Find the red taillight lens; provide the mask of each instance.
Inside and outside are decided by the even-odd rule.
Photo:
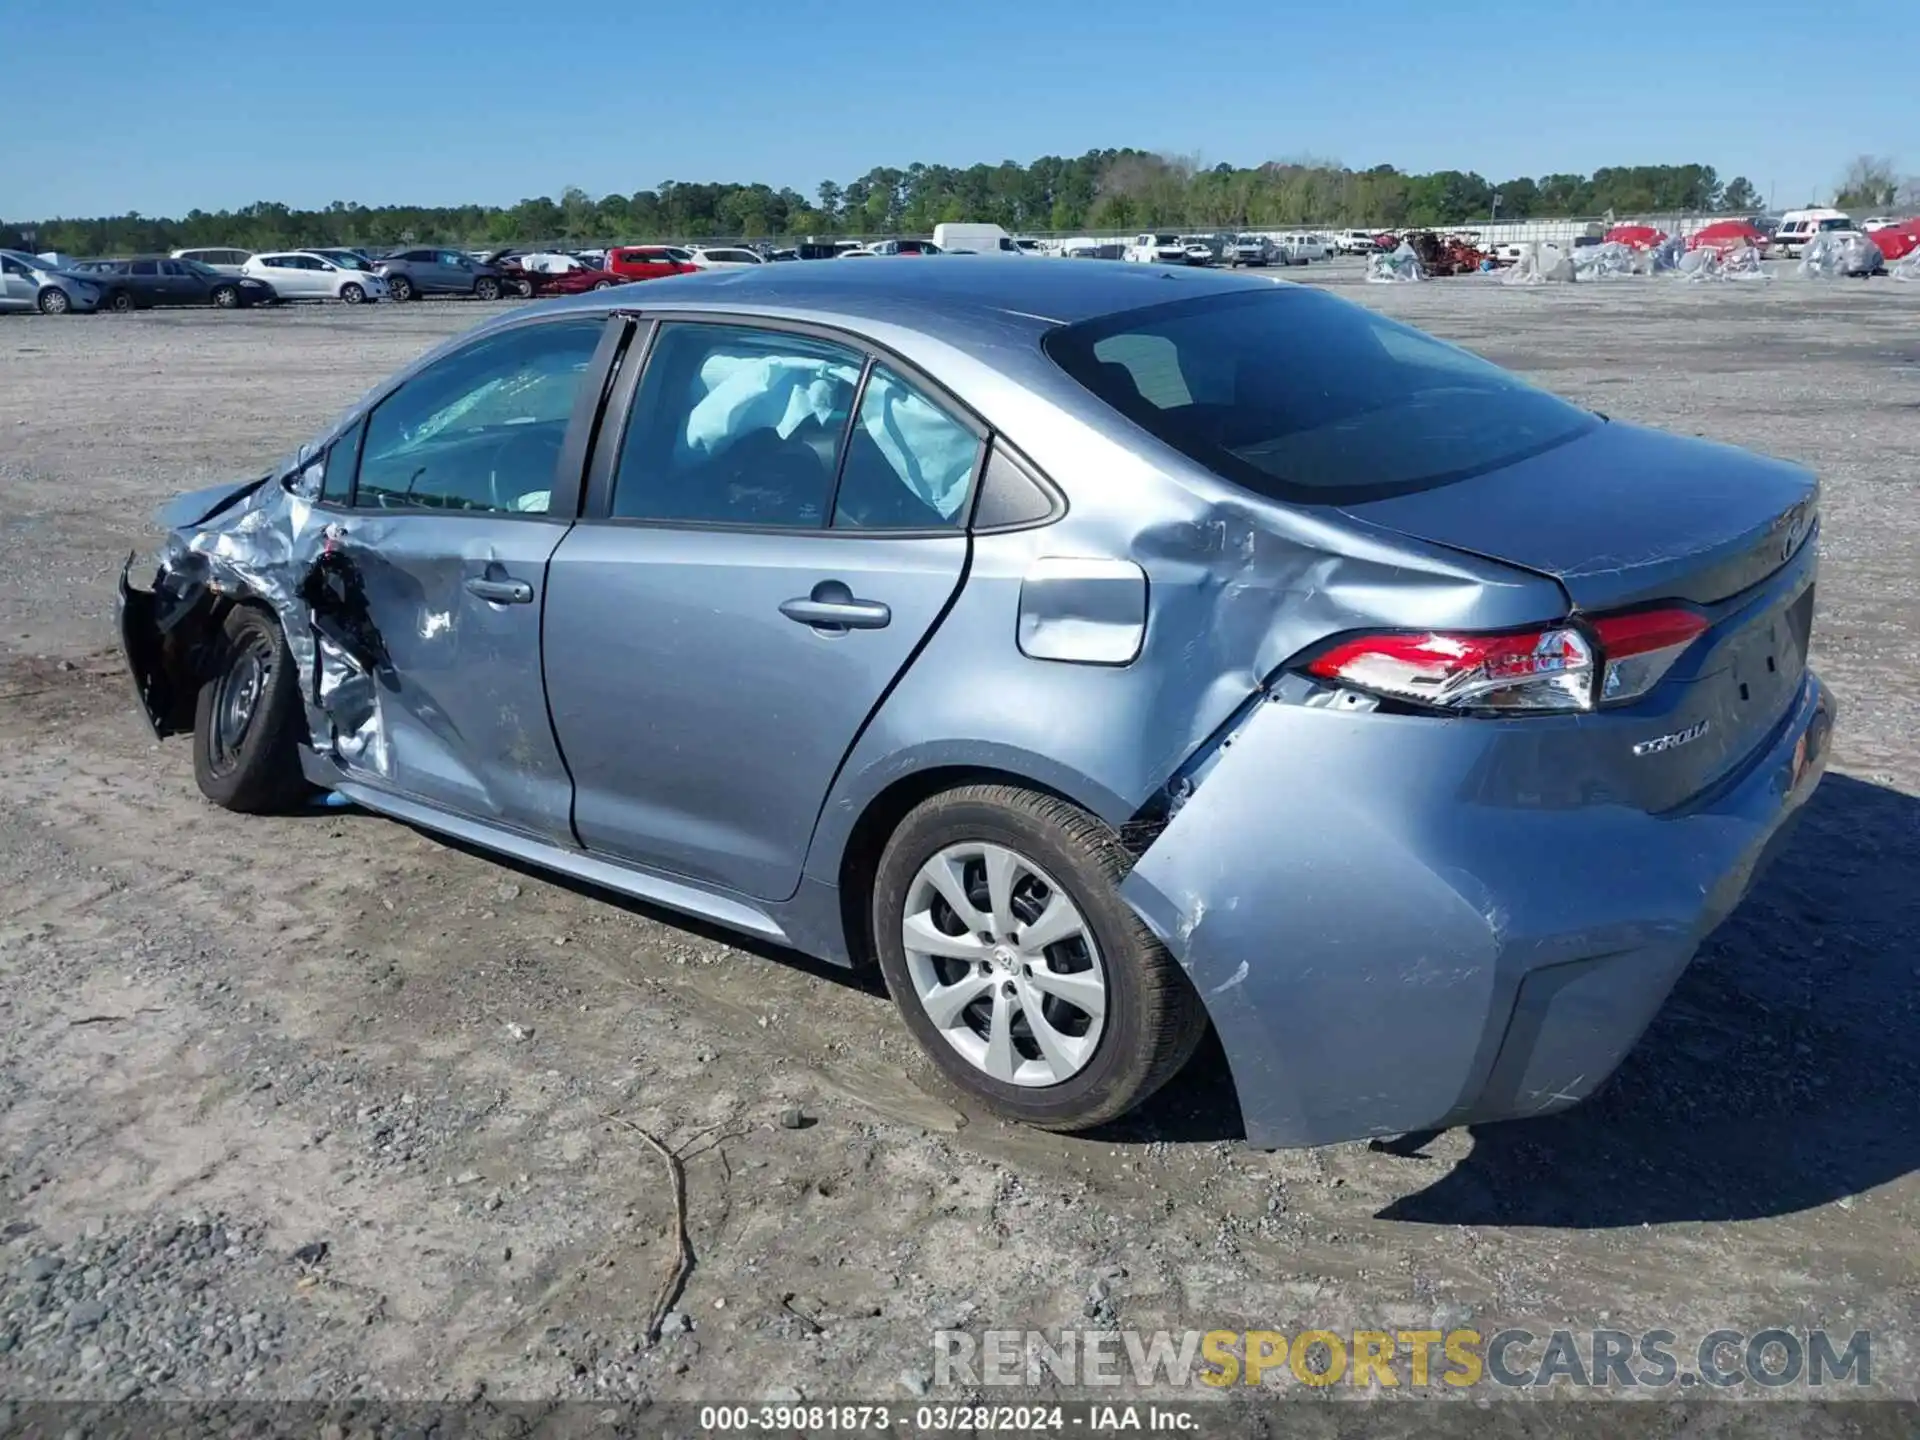
[[[1591,624],[1605,662],[1599,699],[1602,704],[1635,698],[1651,689],[1694,640],[1709,627],[1705,617],[1691,610],[1670,608],[1594,618]]]
[[[1687,609],[1668,608],[1613,616],[1526,632],[1499,634],[1429,632],[1361,635],[1338,642],[1304,666],[1315,677],[1390,698],[1450,709],[1510,711],[1573,711],[1635,698],[1650,689],[1709,624],[1703,617]]]
[[[1434,633],[1362,636],[1341,642],[1308,664],[1309,674],[1385,696],[1448,708],[1477,709],[1571,710],[1590,707],[1595,660],[1588,641],[1571,626],[1505,635]]]

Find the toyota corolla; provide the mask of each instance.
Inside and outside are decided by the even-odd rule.
[[[1554,1111],[1590,1095],[1631,1048],[1706,935],[1736,906],[1824,770],[1834,703],[1808,666],[1818,535],[1817,483],[1796,466],[1594,415],[1449,345],[1320,290],[1192,269],[1129,265],[1013,266],[963,258],[935,266],[771,266],[668,280],[527,308],[462,336],[385,383],[301,452],[248,481],[176,500],[150,588],[121,583],[121,629],[141,705],[158,734],[189,733],[201,791],[237,812],[300,807],[321,789],[396,819],[837,962],[878,966],[907,1026],[951,1080],[1000,1113],[1052,1129],[1088,1128],[1128,1112],[1180,1070],[1209,1024],[1220,1040],[1255,1145],[1305,1144]]]

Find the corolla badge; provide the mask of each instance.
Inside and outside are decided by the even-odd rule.
[[[1709,731],[1710,721],[1703,718],[1692,725],[1680,730],[1637,743],[1631,749],[1635,756],[1644,756],[1668,751],[1692,742]]]

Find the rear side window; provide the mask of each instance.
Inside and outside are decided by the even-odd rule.
[[[1600,423],[1597,418],[1468,353],[1323,292],[1291,286],[1173,302],[1056,330],[1044,341],[1047,354],[1080,384],[1152,435],[1233,482],[1274,498],[1333,504],[1437,487],[1566,443]]]
[[[956,528],[963,522],[981,446],[975,434],[883,366],[875,366],[869,377],[850,438],[835,503],[833,523],[836,528],[887,529]]]
[[[612,502],[615,518],[770,527],[817,528],[826,525],[835,472],[864,358],[842,346],[799,335],[737,327],[688,324],[665,326],[651,351],[624,437]]]

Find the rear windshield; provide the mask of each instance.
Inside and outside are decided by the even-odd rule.
[[[1168,303],[1055,330],[1044,341],[1047,354],[1074,379],[1147,432],[1230,480],[1272,498],[1338,503],[1433,488],[1537,454],[1589,431],[1599,418],[1526,383],[1476,356],[1319,290],[1277,287]]]

